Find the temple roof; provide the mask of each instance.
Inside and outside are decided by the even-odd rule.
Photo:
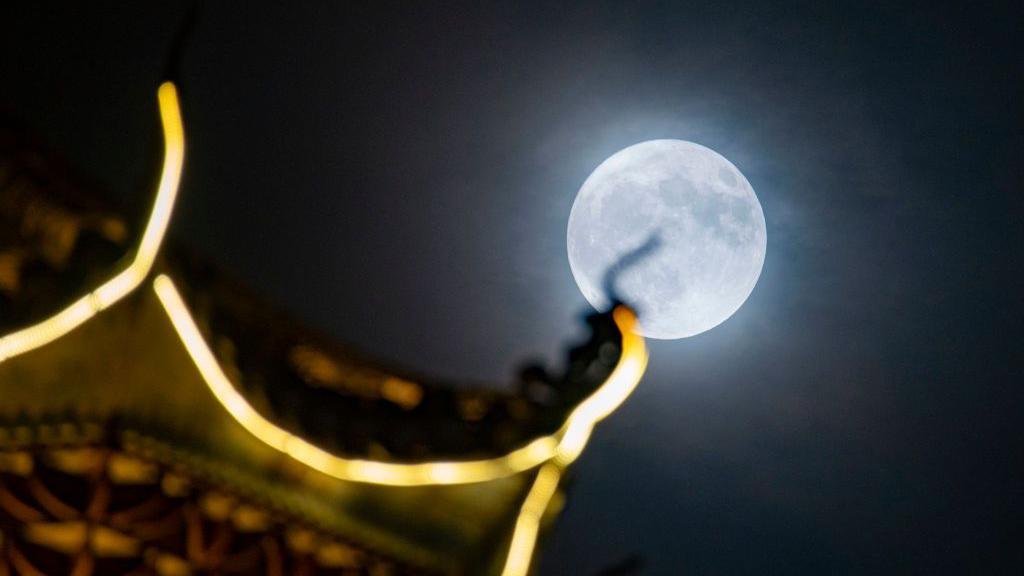
[[[172,274],[211,348],[240,391],[273,421],[332,450],[353,456],[403,460],[421,460],[481,457],[504,453],[536,436],[555,433],[571,409],[603,382],[618,360],[618,333],[609,315],[593,315],[587,319],[593,331],[590,340],[567,351],[567,367],[556,372],[537,365],[523,367],[516,381],[488,386],[442,380],[397,369],[356,352],[292,318],[191,249],[172,244],[164,248],[156,267]],[[9,133],[0,138],[0,311],[0,334],[33,322],[72,299],[109,272],[128,252],[131,238],[141,233],[110,201],[76,181],[59,160]]]
[[[585,446],[596,423],[616,409],[637,385],[647,363],[643,340],[631,331],[636,316],[625,306],[587,317],[591,338],[568,351],[564,370],[528,366],[508,385],[476,386],[408,372],[352,351],[288,316],[193,251],[164,244],[184,159],[183,131],[175,86],[166,82],[158,91],[165,140],[164,161],[151,211],[141,225],[73,176],[56,158],[16,132],[0,132],[0,398],[0,462],[43,457],[54,448],[123,454],[184,475],[280,517],[283,524],[315,527],[324,542],[354,541],[369,555],[418,569],[452,573],[527,573],[542,521],[554,514],[562,476]],[[29,527],[0,528],[0,539],[9,530],[24,543]]]

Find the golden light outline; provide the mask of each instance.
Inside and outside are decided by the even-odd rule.
[[[556,491],[561,478],[561,468],[553,463],[547,463],[539,470],[533,484],[524,501],[517,517],[509,550],[501,576],[522,576],[528,573],[531,564],[542,519]]]
[[[595,424],[619,406],[638,384],[647,363],[647,352],[642,338],[631,331],[636,317],[627,307],[618,307],[613,315],[623,335],[623,348],[620,360],[604,384],[573,411],[557,433],[535,439],[523,447],[496,458],[465,461],[441,461],[414,463],[399,463],[347,458],[332,454],[270,422],[248,403],[229,380],[203,338],[172,280],[167,275],[160,275],[153,281],[153,287],[183,345],[212,394],[239,424],[263,443],[318,471],[341,480],[396,486],[453,485],[487,481],[505,477],[536,467],[550,460],[562,467],[571,463],[583,449]]]
[[[98,287],[59,312],[33,325],[0,337],[0,363],[45,345],[65,335],[135,290],[145,279],[152,267],[168,226],[179,186],[185,151],[184,133],[177,90],[172,82],[165,82],[158,88],[158,100],[164,139],[164,159],[155,201],[134,258],[124,269]]]
[[[539,471],[520,509],[501,576],[525,576],[530,570],[541,522],[556,492],[564,468],[570,465],[582,452],[596,423],[617,409],[635,388],[646,368],[648,356],[642,337],[633,331],[637,320],[634,312],[623,306],[618,306],[613,312],[613,317],[623,337],[622,352],[619,363],[603,386],[574,410],[560,431],[562,439],[557,452]]]
[[[327,475],[343,480],[397,486],[451,485],[487,481],[526,471],[543,463],[519,511],[502,576],[519,576],[528,573],[536,543],[540,522],[556,492],[564,468],[581,454],[595,425],[621,405],[638,384],[646,368],[648,353],[642,338],[634,332],[635,313],[621,305],[612,314],[622,336],[622,357],[603,385],[572,411],[561,428],[554,434],[538,438],[523,447],[497,458],[469,461],[444,461],[407,464],[340,458],[275,425],[258,413],[232,385],[201,335],[172,281],[164,274],[154,280],[153,287],[181,341],[213,395],[240,425],[267,445]],[[184,133],[177,90],[172,82],[164,82],[157,91],[165,146],[163,165],[154,204],[133,260],[120,272],[66,308],[39,323],[0,337],[0,363],[60,338],[134,291],[150,273],[168,227],[178,189],[185,153]]]

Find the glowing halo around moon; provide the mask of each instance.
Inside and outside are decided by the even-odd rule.
[[[585,181],[575,199],[568,222],[567,247],[571,271],[583,295],[595,308],[605,309],[611,304],[605,290],[605,275],[611,266],[652,238],[658,238],[657,247],[622,270],[614,284],[618,296],[639,310],[639,333],[651,338],[670,339],[689,337],[711,329],[732,316],[750,295],[762,271],[766,250],[766,224],[759,201],[749,182],[731,162],[709,148],[682,140],[651,140],[625,148],[601,163]]]

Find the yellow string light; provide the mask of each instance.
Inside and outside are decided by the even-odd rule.
[[[525,446],[495,458],[469,461],[397,463],[345,458],[330,453],[277,426],[258,413],[232,385],[202,337],[192,317],[169,277],[161,274],[152,285],[179,338],[213,395],[238,423],[265,444],[325,474],[343,480],[394,486],[447,485],[480,482],[509,476],[541,465],[518,515],[502,576],[521,576],[529,571],[541,520],[557,490],[563,469],[580,456],[596,424],[620,406],[636,387],[645,371],[648,358],[643,339],[634,332],[637,317],[623,305],[612,312],[623,339],[620,361],[600,388],[575,408],[556,433],[533,440]],[[40,322],[0,338],[0,363],[60,338],[134,291],[149,275],[167,230],[178,190],[185,151],[184,133],[177,90],[172,82],[164,82],[157,91],[165,145],[163,166],[155,201],[134,258],[124,269],[61,311]]]
[[[184,158],[184,134],[177,91],[173,83],[167,81],[158,88],[158,99],[165,146],[163,164],[155,201],[134,257],[125,268],[96,288],[57,313],[33,325],[0,337],[0,363],[45,345],[65,335],[132,292],[143,282],[151,270],[168,226],[179,184]]]
[[[555,494],[561,477],[561,470],[556,464],[550,463],[540,468],[532,486],[523,503],[516,521],[506,561],[501,576],[523,576],[529,571],[539,531],[541,521],[551,500]]]
[[[596,423],[616,410],[634,390],[646,368],[648,357],[642,338],[635,333],[636,317],[627,307],[619,306],[613,312],[613,317],[623,337],[622,352],[619,363],[602,387],[573,411],[561,431],[562,439],[550,462],[541,467],[520,509],[513,531],[502,576],[524,576],[529,572],[534,554],[541,521],[556,493],[563,469],[571,464],[582,452]]]
[[[481,482],[509,476],[533,468],[555,458],[559,466],[565,466],[577,457],[585,445],[594,425],[621,404],[638,383],[646,365],[647,353],[642,338],[632,332],[635,315],[625,307],[616,308],[614,317],[623,333],[623,348],[620,360],[604,384],[573,411],[557,433],[535,439],[524,446],[499,457],[466,461],[443,461],[403,463],[347,458],[335,455],[272,423],[251,406],[230,381],[206,343],[171,279],[164,274],[154,280],[153,287],[170,321],[201,376],[213,395],[240,425],[265,444],[325,474],[342,480],[396,486],[448,485]]]

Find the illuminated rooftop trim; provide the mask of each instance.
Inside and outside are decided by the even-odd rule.
[[[496,458],[467,461],[442,461],[415,463],[397,463],[344,458],[328,452],[270,422],[246,401],[225,375],[170,278],[160,274],[152,285],[178,336],[212,394],[241,426],[267,445],[320,472],[342,480],[393,486],[454,485],[499,479],[541,466],[518,514],[502,576],[523,576],[529,571],[542,519],[557,491],[563,470],[583,452],[595,425],[619,407],[637,386],[647,366],[648,354],[643,338],[635,333],[636,316],[629,308],[619,305],[612,313],[623,340],[620,360],[603,384],[573,410],[556,433],[535,439],[523,447]],[[122,271],[56,314],[33,325],[0,337],[0,363],[45,345],[65,335],[134,291],[149,275],[169,225],[184,163],[185,141],[178,94],[173,82],[164,82],[157,91],[165,146],[163,165],[154,203],[134,258]]]
[[[16,331],[0,338],[0,363],[45,345],[67,334],[105,309],[110,307],[133,291],[145,280],[152,267],[168,227],[179,185],[185,150],[184,133],[177,90],[172,82],[165,82],[158,88],[158,100],[164,139],[164,160],[155,200],[143,234],[133,259],[125,268],[96,288],[57,313],[33,325]]]
[[[543,466],[538,472],[533,484],[522,505],[515,524],[509,549],[501,576],[523,576],[529,572],[540,528],[540,523],[552,499],[556,493],[563,470],[556,464],[550,463]]]
[[[571,412],[563,426],[554,434],[540,437],[509,453],[490,459],[409,463],[386,462],[337,456],[274,424],[261,415],[234,386],[207,345],[172,280],[167,275],[160,275],[153,281],[153,287],[178,336],[212,394],[239,424],[263,443],[326,475],[342,480],[396,486],[452,485],[487,481],[505,477],[534,468],[550,460],[563,467],[575,460],[583,449],[595,424],[616,409],[639,383],[647,362],[647,352],[642,338],[634,333],[635,314],[623,305],[615,309],[614,318],[623,336],[621,358],[603,385]]]
[[[646,368],[648,357],[643,340],[634,330],[637,320],[635,314],[628,308],[620,305],[613,310],[613,317],[623,337],[622,352],[619,363],[602,386],[572,412],[560,431],[562,439],[557,452],[547,464],[540,468],[518,514],[501,576],[525,576],[529,571],[532,563],[541,522],[557,490],[564,468],[570,465],[582,452],[596,423],[616,410],[634,390]]]

